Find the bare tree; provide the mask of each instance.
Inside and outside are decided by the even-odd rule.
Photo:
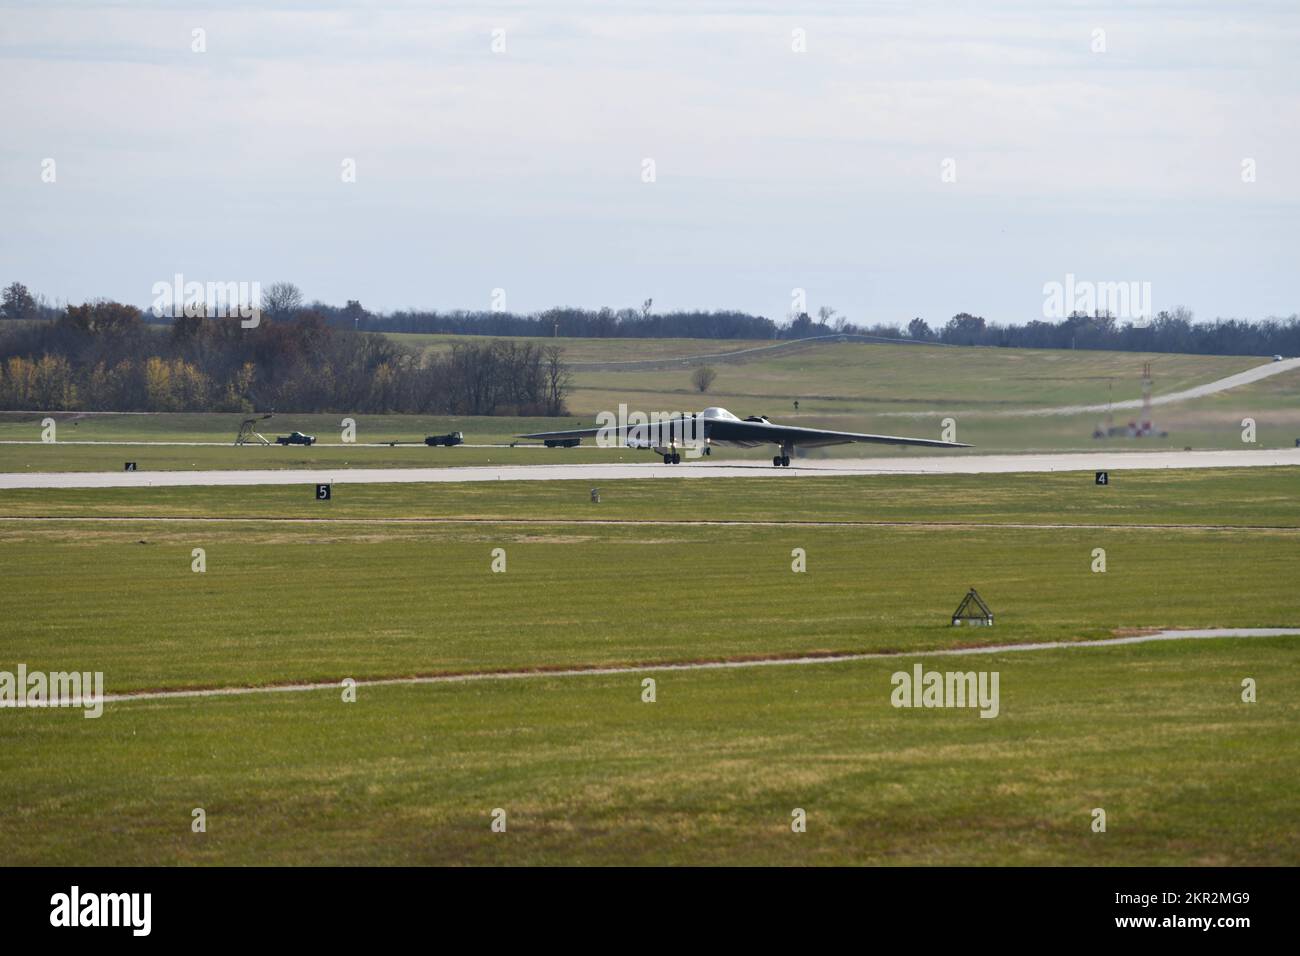
[[[572,378],[568,367],[562,360],[564,350],[557,346],[549,346],[544,349],[546,396],[546,408],[548,416],[561,416],[567,413],[565,399],[572,382]]]
[[[275,282],[263,292],[261,308],[268,318],[279,320],[290,318],[303,306],[303,298],[301,290],[291,282]]]
[[[716,370],[712,367],[707,365],[703,365],[696,368],[692,374],[691,380],[694,387],[701,393],[706,393],[715,380],[717,375]]]

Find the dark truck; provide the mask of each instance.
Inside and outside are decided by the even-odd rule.
[[[313,445],[316,441],[316,437],[307,435],[295,430],[289,436],[277,436],[276,443],[280,445],[304,445],[308,446]]]
[[[458,431],[444,435],[427,436],[424,443],[428,446],[454,446],[464,443],[464,434]]]

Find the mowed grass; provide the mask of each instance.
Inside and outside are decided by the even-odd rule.
[[[131,460],[141,472],[213,470],[403,468],[619,463],[660,464],[661,458],[649,450],[598,447],[592,438],[575,448],[543,448],[539,442],[521,441],[519,447],[476,447],[432,448],[424,446],[371,447],[323,441],[314,446],[148,445],[41,443],[29,438],[24,444],[0,444],[0,472],[25,473],[119,471]],[[974,446],[966,449],[933,449],[877,444],[853,444],[797,451],[793,464],[830,458],[927,458],[1025,452],[1120,452],[1293,447],[1300,434],[1300,404],[1292,411],[1255,409],[1247,403],[1162,412],[1155,419],[1169,434],[1160,438],[1095,440],[1090,437],[1098,416],[1007,418],[956,417],[956,438]],[[942,417],[842,419],[826,416],[790,417],[779,420],[786,424],[922,438],[942,438]],[[774,445],[748,449],[717,447],[705,466],[738,461],[766,462],[776,450]],[[466,431],[467,443],[502,445],[519,440],[510,436]],[[1256,444],[1243,444],[1241,420],[1248,416],[1256,422]],[[541,425],[546,431],[596,426],[595,419]],[[491,419],[484,426],[496,430],[502,425]]]
[[[3,668],[103,670],[108,691],[644,662],[651,674],[537,676],[471,683],[359,688],[356,704],[334,691],[112,703],[97,721],[70,710],[0,710],[0,837],[13,864],[1295,864],[1300,861],[1293,790],[1300,764],[1300,639],[1266,638],[926,657],[953,645],[1098,638],[1122,628],[1298,626],[1299,525],[1294,469],[1119,473],[1102,489],[1087,474],[612,483],[593,506],[582,483],[339,486],[327,505],[294,488],[38,491],[0,494],[0,571],[5,582]],[[974,710],[907,710],[890,707],[891,674],[920,662],[935,670],[999,671],[1000,716],[982,720]],[[837,651],[899,651],[893,660],[704,671],[654,670],[655,663]],[[978,586],[998,616],[994,629],[950,628],[946,619],[969,585]],[[793,808],[808,811],[808,833],[790,832]],[[1258,682],[1259,703],[1240,701],[1243,678]],[[193,808],[207,810],[208,833],[190,831]],[[191,572],[192,547],[206,549],[207,573]],[[1095,807],[1108,811],[1108,833],[1090,831]],[[507,833],[490,832],[492,809],[507,811]],[[805,549],[808,572],[791,572],[791,549]],[[657,679],[657,702],[640,701],[645,676]],[[1092,573],[1093,549],[1106,549],[1107,573]],[[490,571],[495,547],[507,551],[506,573]],[[22,514],[63,514],[72,520],[21,519]],[[698,524],[712,517],[769,524]]]
[[[700,397],[691,384],[692,358],[709,356],[719,375],[709,397],[733,402],[738,410],[754,401],[786,399],[785,408],[767,409],[768,414],[789,409],[789,400],[799,399],[813,411],[844,411],[846,404],[947,405],[1006,408],[1098,403],[1139,396],[1143,363],[1152,363],[1156,394],[1175,392],[1268,362],[1269,356],[1216,356],[1076,350],[975,348],[848,341],[775,342],[742,340],[537,338],[512,340],[560,346],[576,369],[573,408],[587,414],[616,406],[618,394],[632,394],[649,400],[643,409],[692,409]],[[388,334],[395,341],[433,351],[447,351],[455,341],[482,344],[484,336]],[[663,362],[664,368],[586,369],[584,364]]]
[[[317,444],[309,447],[233,443],[243,416],[236,413],[100,414],[51,413],[56,422],[56,442],[41,443],[43,414],[0,413],[0,448],[0,472],[122,471],[126,461],[134,461],[140,471],[202,470],[395,468],[654,461],[648,453],[621,448],[597,448],[592,441],[576,449],[546,449],[538,442],[520,442],[520,434],[585,427],[594,423],[576,418],[448,417],[388,415],[283,414],[268,422],[259,422],[258,429],[269,441],[296,430],[317,437]],[[427,447],[424,437],[462,431],[467,445],[452,447]],[[355,419],[355,443],[342,443],[344,417]],[[479,445],[508,445],[519,441],[520,447],[469,447]],[[171,444],[167,442],[221,443],[217,444]],[[403,442],[397,446],[373,443]]]
[[[278,413],[270,421],[258,421],[256,430],[272,441],[295,430],[316,436],[321,445],[342,445],[343,419],[352,418],[356,423],[355,442],[422,442],[426,436],[461,431],[466,434],[466,441],[507,442],[514,440],[517,434],[583,426],[584,421],[577,418],[467,416],[366,415]],[[56,421],[56,439],[63,442],[90,441],[216,442],[232,445],[247,414],[219,412],[105,413],[52,412],[47,415]],[[45,413],[0,412],[0,438],[15,441],[40,441]],[[266,446],[249,445],[243,450],[252,451]],[[302,447],[277,450],[303,452]]]
[[[0,716],[0,835],[10,864],[205,864],[1296,865],[1300,858],[1293,786],[1300,767],[1300,670],[1295,640],[1271,638],[939,658],[657,674],[657,701],[641,702],[643,674],[360,689],[354,704],[332,691],[110,705],[97,721],[73,711],[9,711]],[[891,674],[920,662],[930,669],[1000,672],[1000,716],[982,720],[973,709],[896,709],[890,706]],[[1259,703],[1242,703],[1240,681],[1258,681]],[[207,813],[207,833],[191,832],[192,810]],[[506,833],[490,832],[491,812],[506,811]],[[795,807],[807,813],[807,833],[790,830]],[[1091,832],[1094,807],[1107,813],[1106,833]]]
[[[768,347],[778,343],[768,340],[674,338],[615,338],[541,337],[513,336],[508,339],[516,344],[529,344],[544,348],[557,345],[563,349],[565,361],[577,365],[592,363],[637,362],[723,354]],[[399,344],[433,354],[449,352],[455,343],[481,345],[494,337],[424,333],[378,333]]]
[[[434,468],[645,462],[662,461],[646,451],[589,446],[551,449],[532,442],[518,448],[430,447],[367,447],[355,445],[273,446],[76,445],[64,444],[0,445],[0,472],[27,473],[124,471],[126,461],[135,462],[139,472],[226,470],[318,470],[329,481],[331,471],[342,473],[355,468]]]
[[[1012,493],[985,513],[943,493],[954,480],[839,479],[841,499],[822,499],[852,520],[882,518],[870,501],[890,502],[899,525],[809,524],[783,524],[820,516],[812,499],[750,498],[750,524],[696,524],[693,519],[737,519],[723,496],[707,506],[681,498],[678,488],[640,488],[642,505],[622,500],[623,486],[611,488],[612,507],[581,502],[576,488],[559,507],[540,497],[557,489],[478,486],[477,510],[504,512],[533,524],[402,522],[420,487],[402,489],[408,508],[389,506],[382,521],[380,498],[353,522],[156,522],[139,518],[118,522],[0,522],[0,572],[7,584],[8,656],[44,670],[104,670],[115,689],[270,683],[547,666],[731,658],[848,650],[940,648],[961,641],[1080,640],[1138,627],[1281,626],[1294,623],[1300,564],[1294,493],[1283,508],[1269,505],[1292,490],[1290,472],[1239,475],[1237,521],[1213,510],[1189,512],[1162,501],[1207,501],[1233,487],[1222,475],[1155,475],[1102,489],[1080,476],[1045,476],[1037,499],[1015,511]],[[953,631],[947,615],[974,584],[999,614],[996,631]],[[283,513],[345,518],[333,505],[383,488],[355,486],[335,501]],[[1252,525],[1269,514],[1276,529],[1178,527],[1193,524]],[[908,511],[892,498],[918,492],[933,503]],[[1105,549],[1108,572],[1092,572],[1093,549]],[[204,549],[207,572],[190,571],[193,549]],[[620,522],[563,524],[565,513]],[[806,554],[807,572],[792,572],[794,548]],[[491,571],[495,548],[506,552],[506,572]],[[86,501],[78,492],[46,493],[44,497]],[[978,486],[966,484],[965,502],[980,501]],[[1076,520],[1069,520],[1062,499],[1075,499]],[[1022,493],[1037,484],[1020,475]]]
[[[1020,474],[972,475],[802,477],[788,473],[772,477],[713,480],[625,479],[600,484],[601,503],[590,502],[591,481],[510,481],[467,483],[338,484],[329,502],[316,501],[314,486],[184,487],[92,489],[0,489],[0,516],[199,518],[564,520],[569,521],[656,521],[682,524],[735,521],[823,522],[930,522],[1033,523],[1300,527],[1300,476],[1293,467],[1232,469],[1115,471],[1108,486],[1096,486],[1092,471]],[[716,532],[702,524],[692,533],[705,540]]]
[[[921,409],[1007,410],[1089,404],[1140,398],[1142,365],[1151,362],[1156,395],[1179,391],[1266,363],[1268,357],[1212,356],[1093,351],[976,348],[831,342],[741,356],[715,364],[718,374],[708,393],[709,404],[723,404],[740,414],[787,414],[797,399],[803,412],[834,414]],[[692,386],[690,365],[648,370],[578,370],[571,406],[578,412],[610,407],[625,395],[651,408],[694,408],[700,397]]]
[[[778,422],[876,434],[941,438],[947,417],[955,420],[957,438],[976,447],[955,452],[860,444],[808,450],[809,457],[886,457],[1028,451],[1242,448],[1242,419],[1254,420],[1256,447],[1291,447],[1300,436],[1300,373],[1292,372],[1206,398],[1156,408],[1152,419],[1164,438],[1094,440],[1091,436],[1105,414],[1022,415],[1025,410],[1139,398],[1142,361],[1153,362],[1157,395],[1189,388],[1263,363],[1256,358],[1071,351],[980,349],[812,342],[720,363],[718,383],[705,395],[691,388],[689,364],[653,370],[576,371],[568,418],[540,418],[314,414],[281,413],[258,427],[269,438],[295,430],[315,435],[319,443],[312,447],[232,447],[243,414],[231,413],[97,414],[55,413],[58,443],[41,445],[43,413],[0,413],[0,441],[22,444],[0,444],[0,472],[112,471],[133,460],[142,471],[267,468],[436,467],[466,465],[656,461],[651,452],[596,448],[591,440],[576,449],[365,447],[365,443],[420,442],[426,435],[462,431],[468,445],[509,445],[523,434],[594,426],[601,411],[696,412],[708,405],[723,405],[739,415],[766,414]],[[566,340],[583,355],[624,354],[631,345],[641,357],[675,359],[684,340]],[[773,450],[720,448],[714,461],[766,459]],[[75,442],[219,442],[208,446],[90,445]],[[342,419],[355,419],[357,445],[341,443]],[[1137,410],[1119,410],[1113,420],[1120,426],[1141,416]]]
[[[505,416],[310,414],[306,412],[281,412],[268,421],[258,420],[256,429],[272,442],[279,435],[297,431],[315,435],[320,444],[341,445],[344,417],[356,420],[356,442],[424,441],[425,435],[464,431],[466,440],[510,441],[521,432],[541,432],[571,424],[580,428],[580,419],[512,418]],[[58,441],[191,441],[218,442],[233,446],[243,420],[252,416],[239,412],[80,412],[58,411],[47,414],[56,421]],[[44,412],[4,411],[0,413],[0,438],[12,441],[40,441]]]

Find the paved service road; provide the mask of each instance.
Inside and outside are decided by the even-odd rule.
[[[0,489],[39,488],[128,488],[135,487],[253,485],[475,482],[533,480],[575,480],[601,482],[624,479],[669,478],[802,477],[901,474],[999,474],[1025,472],[1098,471],[1177,468],[1182,469],[1271,466],[1300,466],[1300,448],[1219,451],[1097,452],[922,457],[799,461],[787,468],[777,468],[765,462],[738,462],[688,461],[675,466],[658,463],[486,466],[427,468],[366,468],[125,472],[0,473]]]
[[[956,403],[948,410],[933,408],[922,410],[888,411],[874,412],[881,417],[913,418],[952,414],[962,410],[967,414],[990,418],[1064,416],[1143,408],[1144,401],[1139,398],[1099,404],[1087,404],[1025,409],[965,409],[961,403]],[[1242,372],[1176,392],[1152,396],[1151,406],[1169,405],[1227,391],[1284,373],[1300,369],[1300,357],[1259,365]]]
[[[1170,641],[1275,637],[1292,637],[1300,635],[1298,628],[1217,628],[1210,629],[1166,630],[1151,634],[1093,640],[994,645],[967,648],[834,654],[811,656],[760,657],[747,659],[691,662],[672,662],[547,669],[532,668],[525,670],[451,673],[436,675],[362,679],[354,681],[357,686],[432,684],[541,678],[549,679],[631,673],[651,673],[675,670],[705,670],[804,665],[823,666],[840,663],[906,657],[914,659],[939,657],[989,655],[1050,650],[1077,650]],[[177,698],[205,698],[254,694],[338,690],[342,682],[285,683],[259,686],[243,686],[197,689],[160,689],[104,695],[103,702],[114,703],[137,700],[157,700]]]
[[[1150,401],[1152,406],[1172,404],[1226,391],[1300,368],[1300,358],[1293,358],[1278,362],[1270,362],[1227,377],[1176,392],[1153,396]],[[1034,409],[1000,413],[1031,416],[1044,416],[1104,412],[1110,410],[1138,409],[1143,406],[1143,399],[1130,399],[1107,404],[1081,405]]]

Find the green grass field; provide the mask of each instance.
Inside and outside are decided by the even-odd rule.
[[[257,684],[569,665],[596,665],[949,646],[954,640],[979,643],[1085,639],[1106,636],[1114,628],[1284,625],[1295,607],[1288,584],[1300,578],[1300,539],[1295,532],[1161,532],[1126,530],[733,527],[701,534],[682,527],[441,525],[258,526],[245,524],[102,527],[58,524],[7,528],[2,569],[16,626],[9,643],[33,669],[62,670],[72,648],[80,670],[103,670],[116,690]],[[953,631],[946,618],[971,584],[1000,609],[996,630]],[[1259,568],[1225,594],[1220,587],[1224,552],[1248,551]],[[75,581],[75,600],[61,600],[41,583],[60,579]],[[1093,548],[1106,549],[1110,570],[1104,575],[1089,571]],[[807,552],[809,572],[791,572],[793,548]],[[191,572],[191,551],[205,549],[207,573]],[[506,573],[489,570],[495,547],[508,554]]]
[[[1293,468],[1118,473],[1106,488],[1084,473],[607,482],[594,505],[586,481],[336,485],[333,501],[316,502],[308,485],[0,491],[0,565],[5,595],[0,670],[103,670],[108,693],[493,672],[534,672],[532,676],[420,685],[360,686],[355,704],[333,690],[109,703],[98,721],[71,710],[0,710],[0,834],[12,863],[187,864],[1298,864],[1293,788],[1300,769],[1300,639],[1249,638],[938,657],[956,646],[1090,640],[1166,627],[1300,627],[1300,502]],[[1222,394],[1155,409],[1168,439],[1092,441],[1099,415],[1027,416],[1026,409],[1136,397],[1141,355],[818,344],[724,360],[708,397],[690,391],[688,357],[756,343],[564,341],[575,363],[663,361],[661,369],[578,367],[569,420],[358,415],[358,442],[407,441],[460,429],[472,445],[505,446],[521,433],[587,425],[598,409],[693,410],[710,403],[804,424],[935,438],[946,413],[977,452],[1108,448],[1241,448],[1241,418],[1256,418],[1259,447],[1290,447],[1300,432],[1300,376],[1290,373]],[[58,415],[58,444],[38,444],[41,415],[0,414],[0,471],[229,468],[390,467],[654,460],[647,452],[598,449],[368,447],[339,444],[340,415],[278,415],[260,430],[318,434],[315,448],[77,442],[231,442],[239,415]],[[1001,714],[892,708],[890,675],[920,662],[933,669],[1000,672]],[[1153,356],[1158,394],[1216,379],[1259,363],[1259,359]],[[718,670],[665,670],[665,664],[778,658],[836,652],[892,652],[896,659]],[[952,629],[947,617],[972,584],[993,604],[997,627]],[[645,665],[649,672],[556,676],[547,669]],[[836,456],[918,454],[875,446],[831,450]],[[190,832],[193,808],[207,810],[208,833]],[[1245,677],[1258,681],[1258,704],[1239,699]],[[1091,832],[1094,807],[1109,813],[1108,833]],[[807,810],[807,833],[790,832],[793,808]],[[658,680],[656,703],[640,701],[646,674]],[[491,832],[490,811],[507,810],[508,832]],[[791,572],[793,549],[806,553],[807,573]],[[507,572],[491,571],[494,548],[505,549]],[[207,571],[191,571],[193,548],[205,550]],[[1106,550],[1107,572],[1091,571],[1096,548]],[[414,344],[447,349],[449,336]]]
[[[1013,408],[1098,403],[1139,397],[1142,365],[1152,363],[1156,395],[1177,391],[1262,364],[1270,357],[1214,356],[1074,350],[974,348],[848,341],[774,342],[756,340],[524,338],[511,341],[560,346],[576,372],[574,408],[585,415],[616,406],[619,395],[645,396],[644,409],[695,409],[700,397],[691,384],[693,364],[707,356],[719,375],[709,395],[737,411],[754,401],[786,400],[784,411],[795,398],[809,411],[840,414],[881,404],[905,407]],[[483,343],[482,336],[388,334],[395,341],[425,350],[446,351],[456,342]],[[628,368],[589,369],[589,366],[624,362]],[[646,363],[662,363],[660,368],[639,368]]]
[[[839,416],[887,411],[954,410],[984,411],[1091,404],[1139,398],[1142,363],[1152,362],[1156,394],[1174,392],[1266,363],[1263,358],[1105,352],[965,348],[849,343],[828,343],[715,363],[718,375],[708,394],[710,401],[744,413],[782,414],[792,411],[792,402],[799,399],[801,412]],[[634,400],[648,408],[694,408],[701,398],[691,385],[691,368],[577,373],[572,407],[580,411],[611,407],[611,402]]]
[[[235,469],[386,468],[639,462],[654,463],[660,459],[648,450],[597,447],[589,441],[576,448],[546,449],[527,441],[514,448],[504,446],[530,426],[525,422],[510,430],[512,419],[482,418],[466,424],[467,442],[499,447],[430,448],[423,446],[371,447],[337,442],[337,416],[301,416],[295,426],[322,439],[313,447],[135,444],[76,444],[66,440],[47,445],[26,437],[21,444],[0,444],[0,472],[121,471],[125,461],[135,461],[140,471]],[[1181,406],[1158,419],[1171,433],[1165,438],[1099,441],[1088,438],[1095,423],[1090,416],[979,419],[958,415],[956,438],[974,445],[968,449],[945,450],[858,444],[806,450],[808,459],[930,457],[999,453],[1237,449],[1243,448],[1240,409],[1185,409]],[[777,421],[814,427],[861,429],[876,433],[926,438],[941,438],[940,419],[881,418],[850,422],[790,416]],[[1290,448],[1300,436],[1300,414],[1267,409],[1250,415],[1258,422],[1256,448]],[[718,448],[711,461],[763,461],[769,459],[775,446],[752,449]],[[0,425],[0,434],[40,435],[38,423]],[[546,429],[593,427],[594,420],[567,419],[541,426]],[[96,439],[106,441],[214,440],[205,438],[153,439],[131,432],[130,438]],[[204,434],[214,422],[195,420],[196,434]],[[229,416],[190,416],[229,425]],[[104,422],[119,432],[135,423]],[[406,435],[420,437],[425,431],[408,427]],[[361,416],[358,428],[368,424]]]
[[[318,436],[314,447],[232,446],[242,415],[182,413],[112,415],[55,413],[57,443],[40,444],[43,413],[0,413],[0,471],[117,471],[130,459],[143,471],[268,468],[431,467],[466,465],[655,461],[651,452],[584,447],[546,450],[533,447],[367,447],[365,443],[420,442],[426,435],[462,430],[468,445],[509,445],[522,434],[594,426],[599,410],[617,411],[620,403],[644,412],[697,411],[707,405],[722,405],[741,415],[765,414],[780,422],[881,434],[940,438],[945,417],[955,419],[957,439],[976,446],[966,451],[938,452],[881,445],[852,445],[808,450],[809,457],[879,457],[1043,451],[1225,449],[1242,448],[1242,418],[1255,420],[1257,448],[1293,447],[1300,434],[1300,373],[1294,371],[1216,395],[1155,408],[1154,421],[1167,437],[1095,440],[1091,436],[1104,414],[1026,415],[1028,410],[1138,398],[1141,362],[1153,362],[1157,395],[1186,389],[1263,363],[1254,358],[1042,350],[961,349],[930,346],[872,345],[849,342],[803,344],[718,363],[719,380],[706,396],[690,389],[688,365],[657,370],[576,370],[569,418],[535,418],[314,414],[281,413],[259,427],[270,438],[296,430]],[[646,356],[671,361],[682,354],[755,345],[687,340],[560,340],[580,358],[617,361]],[[760,460],[770,457],[770,449],[718,449],[722,458]],[[356,445],[341,444],[342,418],[357,420]],[[212,442],[204,445],[90,444],[86,442]],[[1136,410],[1119,410],[1113,418],[1120,426],[1139,416]],[[439,337],[438,347],[448,347],[453,337]]]
[[[357,703],[346,704],[333,692],[117,705],[95,722],[70,712],[14,711],[1,720],[0,830],[10,864],[626,864],[1295,865],[1300,856],[1293,792],[1300,755],[1296,726],[1300,681],[1294,641],[1256,639],[965,658],[959,667],[1000,671],[1002,713],[989,721],[968,710],[896,710],[889,705],[890,674],[908,661],[659,674],[656,703],[641,703],[641,675],[534,679],[486,684],[360,688]],[[1260,681],[1260,703],[1241,704],[1238,684],[1245,675]],[[1107,833],[1091,833],[1091,811],[1107,810]],[[191,833],[191,811],[207,811],[207,833]],[[791,833],[791,811],[807,811],[807,833]],[[507,832],[489,831],[494,808],[507,811]]]
[[[510,341],[545,347],[557,345],[564,349],[566,361],[575,365],[646,361],[648,352],[656,360],[688,359],[702,355],[718,355],[768,347],[778,343],[767,340],[672,338],[643,339],[631,338],[563,338],[512,336]],[[462,335],[419,333],[378,333],[404,346],[435,354],[448,352],[456,342],[481,344],[490,337]]]
[[[1300,639],[1262,638],[927,658],[925,652],[969,644],[1093,640],[1123,628],[1297,626],[1300,512],[1290,468],[1129,474],[1102,489],[1083,475],[829,478],[802,484],[796,507],[784,481],[615,482],[593,506],[578,482],[344,486],[328,505],[284,487],[17,491],[0,494],[0,572],[5,582],[6,637],[0,668],[104,670],[108,692],[608,664],[681,662],[836,651],[902,651],[896,660],[705,671],[656,671],[657,702],[641,703],[641,673],[359,688],[356,704],[334,691],[111,703],[98,721],[71,710],[0,710],[0,835],[13,863],[293,863],[1290,864],[1300,862],[1292,789],[1300,766]],[[935,670],[999,670],[1002,713],[990,721],[969,710],[901,710],[890,707],[890,674],[921,660]],[[968,586],[977,585],[999,616],[992,630],[949,628],[946,618]],[[1242,678],[1258,681],[1259,703],[1240,702]],[[192,808],[208,811],[208,833],[190,832]],[[792,808],[808,811],[808,833],[790,832]],[[1092,808],[1108,811],[1108,833],[1090,832]],[[808,572],[791,573],[791,549],[806,549]],[[506,809],[508,832],[491,833],[489,813]],[[1090,571],[1093,548],[1107,550],[1107,573]],[[207,572],[191,572],[192,548],[206,549]],[[507,572],[491,572],[491,550],[506,550]]]
[[[589,502],[589,483],[578,481],[508,481],[485,483],[339,485],[331,502],[316,502],[312,486],[186,487],[0,491],[0,517],[147,517],[301,519],[449,519],[554,521],[605,520],[686,523],[720,520],[798,522],[954,522],[1112,525],[1189,525],[1288,528],[1300,526],[1300,503],[1294,474],[1287,468],[1135,471],[1115,475],[1112,485],[1099,488],[1087,472],[994,475],[842,476],[790,482],[759,478],[664,483],[661,479],[622,480],[604,485],[599,506]]]
[[[356,442],[422,441],[426,435],[465,431],[468,441],[509,442],[521,432],[534,432],[563,427],[580,427],[585,421],[580,419],[383,415],[359,415],[282,413],[258,424],[258,430],[270,440],[295,430],[315,435],[321,444],[341,445],[342,419],[351,416],[357,423]],[[62,442],[97,441],[213,442],[233,446],[243,415],[234,413],[55,413],[50,414],[57,421],[57,440]],[[0,439],[27,441],[40,440],[40,414],[0,412]],[[278,450],[303,453],[307,449],[290,447]],[[250,451],[268,447],[251,444],[243,447]]]

